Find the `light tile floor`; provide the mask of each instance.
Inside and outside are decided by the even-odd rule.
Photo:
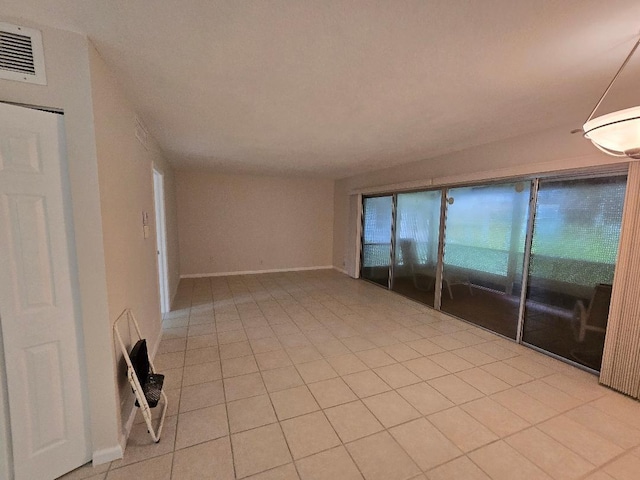
[[[134,425],[124,459],[97,467],[85,466],[62,478],[163,480],[216,479],[348,480],[459,479],[543,479],[628,480],[640,478],[640,403],[598,385],[596,377],[363,281],[353,280],[333,270],[190,280],[181,281],[173,312],[165,316],[163,337],[155,362],[158,371],[165,374],[170,406],[161,442],[153,445],[139,415]]]

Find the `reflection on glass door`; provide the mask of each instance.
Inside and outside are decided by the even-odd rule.
[[[438,245],[441,202],[441,190],[398,194],[395,233],[395,260],[393,272],[392,290],[431,306],[434,306],[434,301],[438,255]]]
[[[523,341],[598,371],[600,367],[617,253],[626,184],[626,176],[555,181],[541,181],[538,193],[532,248],[530,259]]]
[[[525,181],[515,183],[455,188],[448,191],[441,301],[442,310],[511,338],[516,338],[518,320],[523,262],[531,182]]]
[[[361,276],[365,279],[375,282],[387,287],[389,282],[389,274],[391,259],[392,220],[393,212],[393,199],[391,195],[381,197],[364,197],[363,202],[363,222]]]

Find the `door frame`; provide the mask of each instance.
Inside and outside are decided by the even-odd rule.
[[[356,237],[355,246],[354,267],[354,271],[348,273],[353,273],[353,278],[357,279],[361,278],[361,265],[363,225],[363,198],[362,194],[357,194],[355,199],[356,217]]]
[[[4,359],[4,347],[2,335],[2,330],[0,327],[0,478],[13,478],[13,456],[11,438],[11,430],[9,413],[8,392],[5,369],[6,367]]]
[[[156,238],[158,279],[160,300],[160,309],[162,314],[170,311],[170,297],[168,281],[166,234],[166,217],[164,187],[164,173],[154,165],[152,165],[154,200]]]

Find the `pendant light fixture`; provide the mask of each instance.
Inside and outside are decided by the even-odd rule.
[[[589,116],[583,127],[584,135],[600,150],[610,155],[621,157],[628,157],[632,159],[640,159],[640,105],[593,118],[592,118],[617,79],[640,44],[640,38],[634,46],[599,100]]]

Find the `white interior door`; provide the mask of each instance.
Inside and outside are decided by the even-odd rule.
[[[88,445],[84,381],[81,376],[79,330],[76,298],[74,293],[73,240],[63,138],[63,117],[59,115],[0,103],[0,315],[4,347],[13,463],[16,480],[53,479],[91,460]]]
[[[163,174],[153,168],[154,186],[154,198],[156,222],[156,230],[159,284],[161,308],[161,313],[167,313],[170,309],[170,298],[168,286],[166,246],[165,208],[164,189],[164,178]]]

